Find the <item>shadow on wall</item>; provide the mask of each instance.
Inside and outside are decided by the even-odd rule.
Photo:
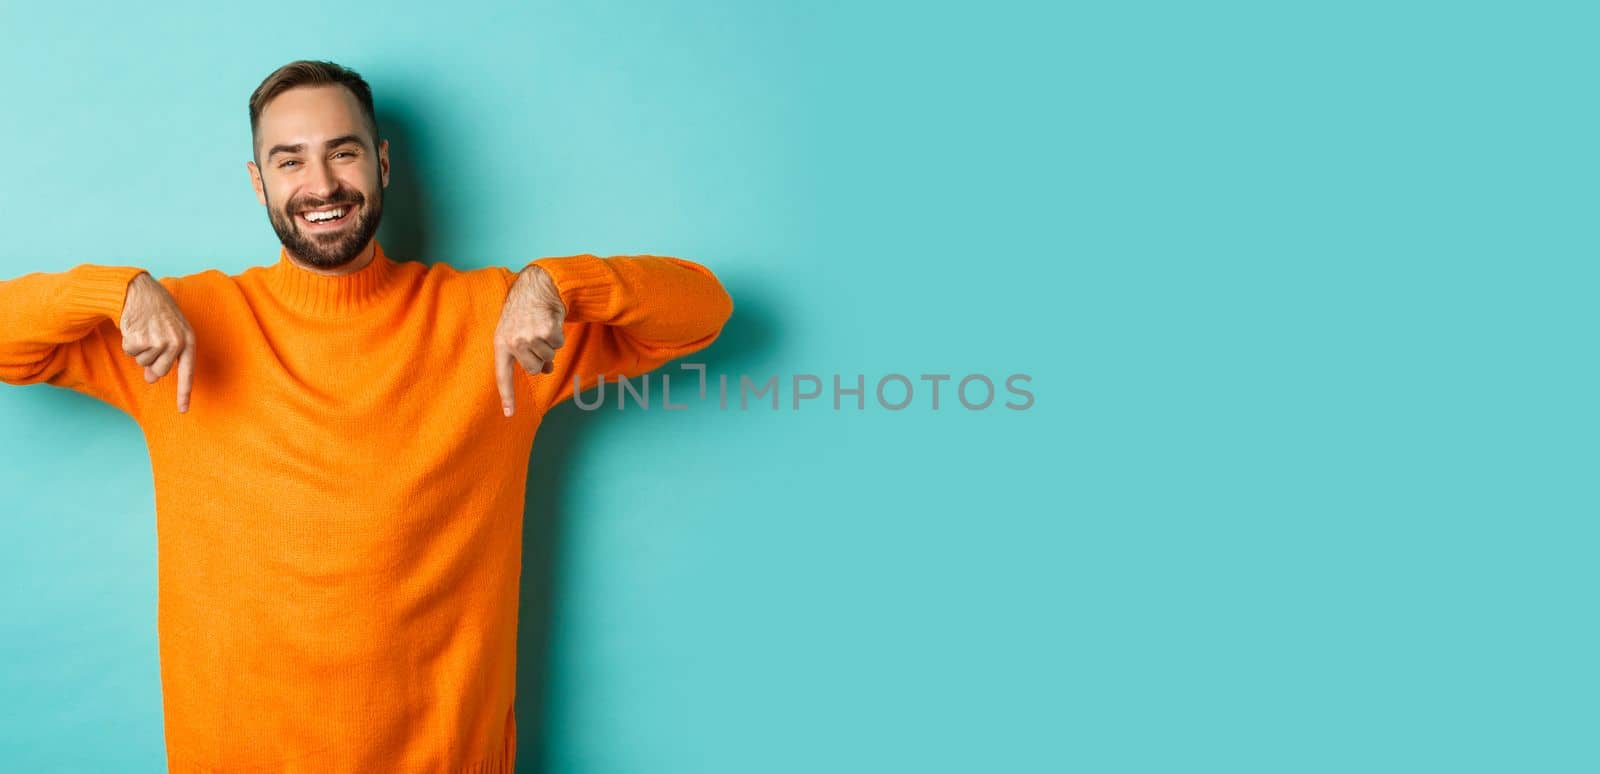
[[[559,595],[562,526],[582,514],[570,512],[564,483],[569,479],[570,465],[581,449],[582,439],[604,423],[622,421],[628,414],[616,411],[609,397],[604,407],[590,411],[580,410],[570,398],[551,410],[542,421],[533,446],[525,496],[522,573],[520,589],[516,713],[518,731],[516,772],[542,774],[549,770],[548,720],[550,661],[552,656],[554,603]],[[734,313],[715,342],[706,349],[665,364],[656,373],[675,373],[679,363],[704,363],[710,380],[720,373],[736,373],[760,352],[774,347],[776,329],[773,299],[758,283],[733,272],[718,271],[716,257],[683,256],[703,263],[715,271],[733,299]],[[581,394],[588,403],[596,399],[598,387]],[[693,419],[683,415],[684,428],[692,427]],[[617,390],[614,380],[606,389]]]
[[[418,175],[417,153],[421,150],[414,141],[409,118],[402,114],[378,110],[377,117],[381,138],[389,141],[390,185],[384,189],[384,210],[377,237],[387,253],[399,260],[413,260],[429,264],[429,225],[426,218],[428,206]]]

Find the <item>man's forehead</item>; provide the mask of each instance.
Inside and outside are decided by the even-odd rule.
[[[351,134],[365,135],[365,122],[355,98],[342,87],[335,85],[291,89],[276,97],[264,107],[259,118],[258,139],[265,145],[308,142],[319,143],[324,140]]]

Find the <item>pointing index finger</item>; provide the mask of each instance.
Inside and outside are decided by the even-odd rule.
[[[497,384],[501,400],[504,415],[508,417],[512,416],[514,412],[514,380],[511,367],[511,361],[515,358],[508,352],[502,351],[497,348],[495,352],[495,364]]]
[[[191,342],[179,356],[177,367],[178,374],[177,393],[177,404],[179,413],[186,413],[189,408],[193,377],[193,367],[194,347]]]

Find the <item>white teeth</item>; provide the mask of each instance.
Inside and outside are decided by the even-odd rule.
[[[338,209],[330,211],[306,213],[305,218],[310,221],[317,222],[343,217],[344,209]]]

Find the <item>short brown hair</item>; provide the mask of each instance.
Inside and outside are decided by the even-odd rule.
[[[370,127],[374,151],[378,141],[378,129],[370,86],[357,72],[330,61],[312,60],[298,60],[278,68],[265,78],[252,94],[249,101],[253,154],[258,155],[260,150],[256,146],[256,137],[261,113],[269,102],[286,91],[299,86],[334,84],[344,86],[355,96],[363,111]]]

